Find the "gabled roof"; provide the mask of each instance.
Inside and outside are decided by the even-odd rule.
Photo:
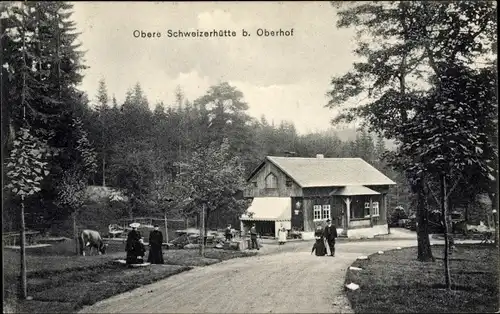
[[[313,158],[291,157],[283,157],[267,156],[265,161],[258,167],[254,171],[250,177],[249,180],[262,168],[267,160],[277,167],[303,188],[310,187],[348,186],[383,185],[393,185],[397,184],[361,158]]]
[[[248,213],[252,213],[254,214],[250,217],[244,213],[240,218],[240,220],[267,221],[289,221],[291,218],[291,197],[259,197],[253,199],[251,204],[247,211]]]

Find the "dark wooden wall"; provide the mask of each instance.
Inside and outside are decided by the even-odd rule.
[[[244,196],[248,198],[251,197],[296,197],[303,196],[302,188],[292,180],[283,172],[273,164],[271,162],[267,161],[265,165],[251,178],[248,181],[247,186],[244,192]],[[265,180],[268,174],[273,173],[277,178],[277,189],[270,189],[266,188]]]

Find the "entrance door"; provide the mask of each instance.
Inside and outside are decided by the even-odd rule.
[[[291,198],[291,227],[294,231],[295,230],[303,231],[304,224],[304,220],[303,199],[301,198]]]

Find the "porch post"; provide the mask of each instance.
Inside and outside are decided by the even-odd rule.
[[[350,215],[350,209],[351,199],[350,197],[346,197],[344,200],[344,201],[346,205],[346,210],[344,216],[344,222],[345,222],[342,234],[346,236],[347,238],[348,234],[348,230]]]
[[[383,204],[383,210],[384,214],[383,218],[385,219],[385,223],[387,224],[388,230],[388,234],[390,234],[390,229],[389,222],[387,214],[387,195],[388,194],[384,193],[382,198]]]
[[[373,203],[372,198],[370,195],[369,204],[369,209],[370,223],[370,227],[373,227],[373,219],[372,215]]]

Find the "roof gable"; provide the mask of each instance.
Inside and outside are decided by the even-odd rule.
[[[249,179],[251,179],[262,167],[267,162],[271,162],[303,188],[308,187],[345,186],[358,185],[395,185],[395,182],[390,179],[364,160],[360,158],[313,158],[291,157],[283,157],[267,156],[265,161],[255,169]]]

